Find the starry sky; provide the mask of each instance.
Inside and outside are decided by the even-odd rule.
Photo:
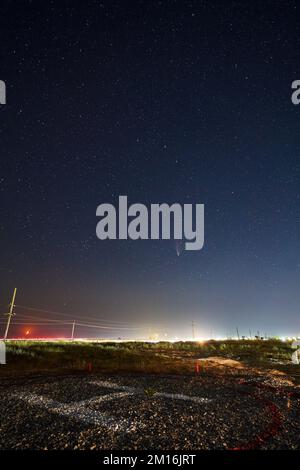
[[[69,326],[57,323],[75,318],[89,326],[81,326],[77,333],[82,336],[125,337],[147,336],[157,331],[161,338],[192,337],[191,321],[195,322],[196,336],[233,336],[237,325],[241,334],[248,335],[249,329],[270,335],[295,335],[300,333],[300,184],[300,108],[291,103],[291,82],[300,78],[300,4],[296,1],[114,1],[3,1],[1,5],[0,30],[0,79],[7,83],[7,104],[0,106],[0,139],[1,147],[0,201],[1,219],[0,300],[2,312],[6,311],[14,287],[18,286],[16,314],[11,334],[18,337],[29,324],[32,336],[69,334]],[[173,240],[98,240],[96,236],[96,207],[103,202],[117,204],[119,195],[127,195],[130,203],[205,203],[205,245],[201,251],[185,251],[178,257]],[[55,325],[36,325],[47,320],[58,320]],[[108,329],[91,328],[90,324],[107,325]]]

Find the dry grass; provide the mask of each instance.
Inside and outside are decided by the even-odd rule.
[[[0,376],[11,375],[49,373],[83,373],[87,371],[117,373],[128,372],[154,374],[195,374],[195,366],[198,361],[200,373],[233,373],[237,374],[250,367],[268,369],[274,368],[275,363],[289,365],[291,357],[291,349],[289,343],[277,340],[259,341],[249,341],[245,340],[237,341],[229,341],[187,342],[170,343],[164,342],[157,343],[137,342],[119,343],[77,342],[61,341],[53,342],[31,341],[7,341],[7,365],[0,367]]]

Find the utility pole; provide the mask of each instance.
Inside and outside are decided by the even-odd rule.
[[[193,320],[192,322],[192,337],[194,341],[195,339],[195,324]]]
[[[71,339],[73,340],[74,339],[75,325],[75,319],[72,324],[72,328]]]
[[[236,328],[238,340],[240,340],[239,330],[237,326]]]
[[[252,339],[252,334],[251,329],[249,329],[250,339]]]
[[[6,340],[8,335],[9,328],[12,316],[16,315],[15,314],[13,310],[14,309],[14,305],[16,294],[17,288],[14,288],[14,290],[11,303],[10,304],[10,309],[8,313],[7,314],[8,318],[7,319],[7,323],[5,332],[4,336],[4,340]]]

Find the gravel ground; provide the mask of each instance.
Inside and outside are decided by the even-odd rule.
[[[1,384],[0,409],[0,449],[130,449],[163,450],[172,449],[185,450],[251,448],[274,449],[300,449],[300,390],[278,378],[249,375],[243,379],[237,377],[207,376],[190,377],[124,376],[118,377],[93,375],[58,378],[48,377],[15,381],[3,380]]]

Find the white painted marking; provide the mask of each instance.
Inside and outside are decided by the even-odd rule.
[[[123,398],[131,395],[127,392],[123,392],[100,396],[85,400],[69,404],[63,403],[33,393],[22,392],[15,394],[15,397],[24,401],[31,405],[43,407],[48,411],[76,420],[80,421],[84,423],[98,426],[101,425],[117,431],[124,430],[125,432],[128,425],[126,420],[122,421],[118,421],[111,417],[106,413],[93,410],[88,406],[113,400],[119,398]]]
[[[110,416],[106,412],[102,412],[92,409],[93,405],[136,395],[144,395],[143,388],[138,388],[120,385],[112,382],[107,381],[95,380],[87,383],[111,390],[115,390],[116,392],[98,396],[72,403],[63,403],[31,392],[24,389],[14,394],[15,397],[34,406],[39,406],[51,412],[91,425],[108,427],[109,429],[120,432],[121,431],[128,433],[138,428],[143,428],[147,425],[140,421],[124,419],[118,420]],[[154,398],[164,398],[194,402],[198,404],[204,404],[212,401],[212,399],[202,397],[160,392],[152,394]]]
[[[94,385],[105,388],[117,390],[121,390],[134,393],[135,392],[137,391],[137,388],[128,386],[125,386],[110,382],[109,381],[93,380],[94,381],[90,381],[89,384]]]
[[[200,404],[208,403],[212,401],[212,399],[207,398],[203,397],[189,396],[181,394],[158,393],[157,393],[156,394],[155,392],[154,397],[163,397],[171,399],[179,400],[188,401],[194,402]]]

